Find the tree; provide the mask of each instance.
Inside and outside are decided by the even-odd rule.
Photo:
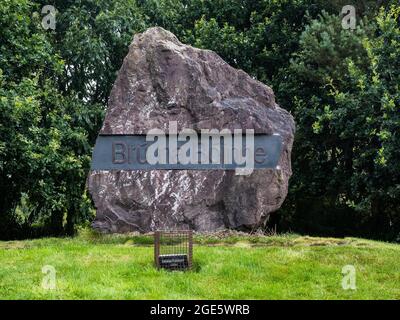
[[[287,81],[281,84],[279,91],[287,93],[287,105],[292,105],[292,111],[296,120],[298,131],[296,139],[294,158],[294,177],[292,181],[292,201],[296,202],[295,215],[301,215],[301,202],[307,201],[308,211],[317,205],[316,215],[325,215],[320,211],[322,202],[332,209],[331,214],[335,214],[334,208],[340,209],[346,208],[352,218],[352,227],[362,229],[362,234],[394,240],[400,231],[400,210],[398,202],[400,183],[398,137],[400,125],[398,110],[400,100],[398,71],[399,61],[399,37],[398,10],[394,6],[388,13],[382,9],[376,20],[371,22],[366,19],[353,31],[342,29],[339,18],[325,13],[311,23],[300,37],[300,50],[295,53],[290,65],[286,71]]]
[[[97,131],[102,115],[102,107],[93,103],[90,107],[73,93],[63,95],[58,88],[58,84],[62,81],[64,62],[51,44],[51,36],[42,29],[39,16],[31,13],[39,8],[24,0],[2,2],[0,24],[2,32],[0,38],[1,47],[0,92],[0,183],[1,203],[0,238],[9,238],[32,235],[34,225],[38,225],[49,234],[72,233],[75,223],[86,219],[90,213],[90,207],[85,192],[85,180],[90,161],[91,146],[88,132]]]

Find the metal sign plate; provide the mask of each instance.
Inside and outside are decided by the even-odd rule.
[[[200,142],[200,138],[198,139],[196,160],[189,163],[184,163],[180,162],[179,156],[172,158],[172,154],[170,146],[173,145],[171,137],[167,135],[165,142],[165,154],[166,162],[162,163],[149,163],[147,150],[156,141],[146,141],[146,135],[99,135],[93,153],[91,170],[142,170],[163,169],[167,170],[174,169],[182,170],[189,169],[200,170],[219,169],[230,170],[240,168],[246,168],[246,163],[239,163],[234,155],[234,143],[232,142],[228,146],[225,138],[220,138],[219,143],[219,148],[214,148],[211,138],[208,146]],[[254,169],[258,169],[267,168],[276,169],[279,159],[282,147],[282,138],[278,135],[254,135],[254,146],[251,151],[253,154]],[[176,149],[173,155],[179,155],[179,149],[188,141],[175,141]],[[202,161],[202,152],[208,147],[209,160],[207,164]],[[247,147],[245,142],[246,140],[243,136],[241,154],[246,156]],[[227,161],[227,152],[233,154],[231,161]],[[186,156],[190,156],[190,149]]]

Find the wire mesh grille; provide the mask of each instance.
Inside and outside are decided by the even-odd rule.
[[[158,268],[163,268],[171,270],[184,270],[192,268],[192,259],[193,243],[192,230],[186,231],[156,231],[154,234],[154,242],[155,264]]]

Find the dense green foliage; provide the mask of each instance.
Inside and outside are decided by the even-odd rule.
[[[34,235],[32,227],[37,226],[44,232],[54,234],[73,232],[74,224],[87,220],[90,206],[84,189],[88,166],[90,162],[90,153],[94,135],[102,116],[102,105],[87,104],[72,91],[67,93],[60,89],[64,79],[63,69],[65,64],[52,43],[51,35],[46,35],[40,24],[39,16],[31,14],[35,8],[29,1],[3,1],[0,7],[1,50],[0,57],[0,197],[1,218],[0,229],[2,239],[22,235]]]
[[[106,0],[51,1],[57,10],[55,30],[43,30],[41,9],[48,2],[28,0],[3,0],[0,5],[0,238],[23,237],[46,233],[57,234],[72,233],[77,224],[90,220],[93,213],[85,189],[85,181],[90,161],[90,153],[99,128],[112,84],[134,34],[154,25],[159,25],[175,33],[183,42],[214,50],[233,66],[240,68],[273,87],[279,103],[295,116],[297,131],[293,155],[293,175],[288,198],[277,216],[279,228],[317,234],[344,235],[352,234],[394,240],[400,237],[400,214],[399,87],[400,41],[398,1],[357,1],[357,30],[343,30],[339,13],[347,1],[301,0]]]
[[[354,232],[358,229],[371,236],[393,239],[399,235],[400,225],[400,145],[399,141],[400,125],[400,79],[398,70],[400,65],[400,31],[398,22],[399,12],[394,10],[389,13],[382,12],[371,23],[366,18],[353,33],[341,28],[339,19],[334,16],[324,15],[310,24],[301,36],[299,50],[295,53],[286,73],[287,77],[286,81],[281,83],[278,92],[286,92],[288,98],[282,98],[282,103],[290,105],[298,126],[294,167],[295,173],[292,182],[292,193],[299,201],[293,200],[299,209],[307,207],[309,211],[319,211],[323,220],[325,210],[337,220],[341,219],[346,225],[342,233]],[[316,222],[303,220],[304,228]],[[342,216],[335,215],[335,208],[342,210]],[[303,219],[311,219],[308,214]],[[330,222],[331,226],[335,226],[335,222]]]

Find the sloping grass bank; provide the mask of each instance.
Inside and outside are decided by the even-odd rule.
[[[267,237],[254,235],[250,236],[235,233],[211,235],[196,235],[194,250],[195,269],[189,272],[179,272],[157,271],[153,266],[152,236],[148,235],[97,235],[85,230],[76,238],[51,238],[23,241],[0,242],[0,299],[400,299],[400,245],[350,238],[343,239],[302,237],[295,235],[288,235]],[[356,290],[343,290],[342,285],[342,268],[346,265],[354,266],[356,273]],[[49,274],[42,273],[42,268],[48,264],[56,270],[55,289],[46,289],[42,286],[43,278],[48,284]]]

